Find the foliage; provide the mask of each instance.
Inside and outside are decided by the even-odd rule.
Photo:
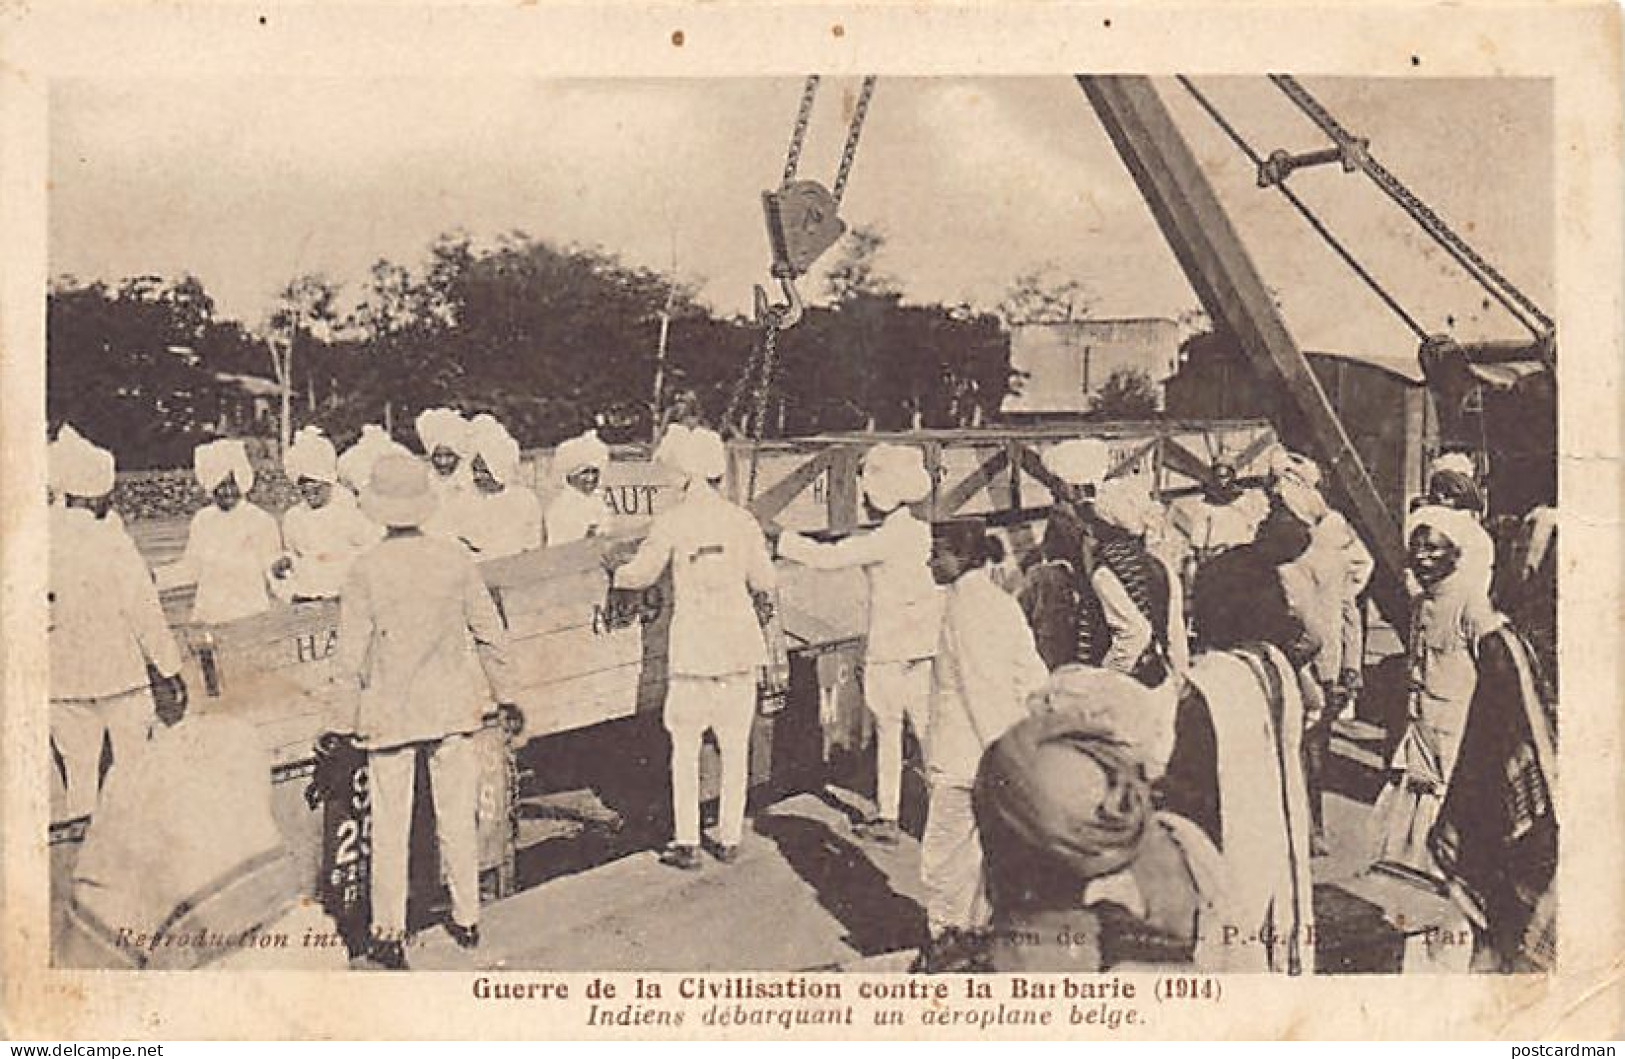
[[[239,365],[248,359],[252,344],[241,327],[213,320],[214,305],[195,277],[186,276],[173,283],[148,275],[126,280],[114,288],[99,282],[86,285],[63,276],[49,289],[47,311],[47,417],[52,430],[70,421],[90,439],[115,449],[126,467],[188,464],[193,445],[211,435],[221,412],[222,390],[208,364]]]
[[[388,422],[399,439],[412,443],[411,421],[420,409],[441,404],[499,416],[525,447],[546,446],[596,423],[608,441],[648,439],[656,409],[656,354],[663,316],[669,323],[661,404],[683,391],[695,395],[702,418],[717,426],[761,335],[748,320],[720,317],[698,303],[693,289],[596,248],[561,247],[516,231],[484,246],[455,231],[435,240],[418,268],[380,259],[352,297],[319,275],[296,275],[285,286],[261,334],[218,316],[198,280],[132,279],[115,288],[63,279],[50,290],[49,389],[53,425],[71,419],[97,441],[114,446],[122,468],[187,466],[192,446],[219,431],[276,436],[279,401],[260,397],[274,418],[255,424],[237,418],[246,400],[231,375],[276,381],[279,361],[291,349],[292,428],[316,422],[342,447],[368,422]],[[908,305],[875,263],[885,239],[871,228],[850,233],[827,277],[831,304],[810,308],[799,325],[783,334],[768,423],[770,433],[979,424],[995,413],[1010,387],[1009,340],[998,317],[962,306]]]
[[[1103,419],[1138,420],[1156,418],[1161,408],[1158,387],[1150,374],[1142,369],[1120,368],[1112,372],[1091,399],[1091,414]]]
[[[1088,314],[1090,299],[1083,285],[1075,279],[1062,275],[1055,266],[1050,265],[1017,275],[998,306],[998,313],[1007,326],[1036,323],[1065,323],[1085,318]]]

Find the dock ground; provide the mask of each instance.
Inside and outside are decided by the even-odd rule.
[[[435,925],[420,932],[410,954],[414,969],[510,969],[662,971],[860,969],[867,971],[905,971],[923,932],[918,841],[912,834],[890,848],[859,840],[850,826],[867,803],[860,795],[831,785],[760,807],[749,818],[739,860],[727,866],[708,856],[698,871],[678,871],[658,863],[657,848],[615,835],[612,818],[587,790],[542,799],[521,824],[522,859],[518,892],[484,907],[481,948],[466,953]],[[1404,962],[1406,938],[1448,917],[1447,900],[1369,872],[1365,826],[1377,787],[1379,756],[1371,747],[1381,733],[1358,721],[1339,725],[1333,785],[1326,807],[1332,854],[1313,862],[1322,972],[1393,972]]]

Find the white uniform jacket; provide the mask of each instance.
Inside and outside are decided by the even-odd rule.
[[[208,623],[226,622],[264,612],[270,605],[267,583],[271,566],[283,552],[280,528],[273,515],[244,499],[228,512],[213,504],[201,510],[192,519],[187,544],[181,560],[159,572],[160,587],[196,583],[192,621]]]
[[[776,588],[776,575],[760,526],[749,513],[720,496],[713,488],[695,483],[681,503],[654,518],[648,536],[630,562],[616,571],[612,583],[617,588],[639,589],[654,585],[669,564],[672,573],[674,596],[667,667],[673,675],[715,677],[749,672],[767,662],[766,646],[750,593]]]
[[[528,487],[509,484],[500,493],[486,494],[475,490],[452,502],[451,507],[425,529],[434,534],[462,539],[479,561],[505,557],[540,548],[542,544],[543,514],[538,496]]]
[[[866,575],[869,590],[866,660],[872,662],[911,661],[931,657],[936,651],[942,608],[942,593],[935,584],[929,569],[931,542],[929,527],[903,506],[889,513],[878,528],[831,544],[818,543],[794,533],[785,533],[780,541],[779,553],[785,558],[822,571],[860,566]]]
[[[551,547],[568,543],[604,532],[608,527],[612,514],[600,493],[585,494],[567,483],[548,505],[545,518],[546,544]]]
[[[335,488],[329,503],[316,510],[303,503],[289,510],[283,518],[283,539],[293,561],[292,573],[280,585],[290,597],[329,598],[337,596],[354,560],[383,537],[383,530],[363,515],[349,491]]]
[[[159,602],[157,591],[147,567],[126,532],[83,509],[56,507],[50,511],[49,645],[51,698],[62,699],[96,699],[120,694],[148,685],[148,662],[168,677],[181,669],[181,656]]]
[[[1046,688],[1050,674],[1037,650],[1019,603],[994,583],[985,568],[968,571],[947,590],[939,645],[934,662],[926,761],[934,782],[967,787],[973,782],[984,749],[1029,713],[1028,697]]]
[[[509,701],[506,631],[488,589],[465,548],[443,538],[415,535],[384,540],[355,561],[341,593],[338,656],[335,678],[360,689],[353,730],[367,749],[384,749],[476,731],[493,702]]]

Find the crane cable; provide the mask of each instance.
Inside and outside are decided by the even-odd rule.
[[[765,430],[768,404],[779,367],[778,338],[780,328],[775,314],[768,312],[764,322],[762,339],[732,389],[724,420],[728,425],[735,422],[753,380],[751,412],[746,431],[752,442],[746,493],[747,501],[755,499],[761,442]],[[835,179],[829,191],[838,208],[844,195],[877,79],[876,75],[866,75],[863,80],[849,123]],[[815,74],[806,77],[792,129],[781,179],[781,187],[795,180],[821,78]]]
[[[1430,335],[1378,281],[1302,199],[1282,180],[1273,185],[1314,230],[1343,261],[1394,314],[1408,327],[1419,340],[1426,340]],[[1184,75],[1177,75],[1177,79],[1215,123],[1257,169],[1263,165],[1264,159],[1228,121],[1213,103]]]
[[[1555,329],[1552,319],[1477,252],[1398,178],[1366,152],[1359,163],[1361,170],[1466,271],[1539,341],[1548,338]],[[1344,147],[1355,139],[1302,84],[1289,75],[1270,75],[1270,81],[1338,146]]]

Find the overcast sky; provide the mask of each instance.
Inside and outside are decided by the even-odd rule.
[[[225,313],[258,325],[281,285],[298,272],[317,271],[345,285],[343,303],[355,300],[370,264],[381,257],[416,266],[434,235],[459,227],[481,240],[515,228],[555,242],[599,245],[633,263],[676,269],[719,311],[744,310],[768,263],[758,194],[778,180],[801,82],[782,78],[678,81],[119,79],[57,81],[52,93],[50,269],[88,279],[197,274]],[[888,238],[881,264],[912,300],[995,305],[1015,274],[1045,265],[1084,284],[1096,316],[1179,315],[1197,302],[1082,94],[1072,79],[890,79],[880,81],[846,197],[847,221],[878,226]],[[1305,83],[1393,170],[1549,312],[1553,301],[1551,93],[1546,81],[1309,80]],[[1172,79],[1156,82],[1217,187],[1303,345],[1414,366],[1415,342],[1273,193],[1255,189],[1252,170]],[[1292,182],[1425,325],[1442,330],[1449,315],[1467,337],[1518,337],[1521,333],[1501,310],[1482,311],[1482,294],[1366,181],[1328,169],[1295,175]],[[1322,136],[1264,78],[1198,81],[1258,150],[1320,148]],[[833,176],[854,79],[826,79],[800,172],[828,183]]]

